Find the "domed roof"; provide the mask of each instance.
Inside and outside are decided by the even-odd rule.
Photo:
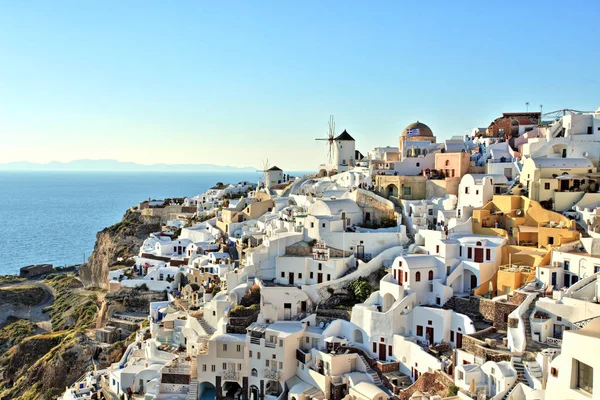
[[[418,136],[423,137],[434,137],[432,130],[425,124],[417,121],[408,125],[402,132],[401,137],[414,137]]]

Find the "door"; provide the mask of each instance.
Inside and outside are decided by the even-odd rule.
[[[301,312],[305,313],[307,310],[307,303],[306,301],[302,301],[301,304]]]
[[[289,274],[289,284],[292,285],[294,284],[294,274],[295,273],[291,272]]]
[[[551,283],[554,288],[556,288],[557,280],[557,274],[556,272],[552,272],[552,274]]]
[[[477,277],[475,275],[471,275],[471,279],[470,277],[471,283],[471,290],[474,290],[477,286]]]
[[[291,303],[284,303],[284,320],[291,320]]]
[[[560,180],[560,190],[563,191],[568,191],[569,189],[569,180],[567,179],[564,179]]]
[[[475,248],[475,254],[474,261],[477,262],[482,263],[483,261],[483,248]]]
[[[434,344],[434,328],[432,327],[426,327],[426,338],[429,344],[432,345]]]
[[[386,359],[386,345],[383,343],[379,343],[379,360],[385,361]]]
[[[462,348],[462,333],[457,332],[456,335],[456,347],[458,348]]]
[[[563,325],[559,325],[555,324],[554,327],[553,337],[557,339],[562,339],[563,335]]]
[[[317,283],[322,283],[323,281],[323,275],[322,273],[318,273],[317,276]]]

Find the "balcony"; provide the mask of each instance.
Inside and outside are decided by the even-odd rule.
[[[275,380],[279,380],[279,375],[280,375],[278,371],[274,371],[269,369],[265,369],[264,372],[264,378],[266,379]]]
[[[234,381],[238,381],[239,379],[239,375],[240,375],[237,371],[233,370],[223,370],[221,373],[221,377],[223,380]]]
[[[276,342],[265,341],[265,347],[274,348],[276,347]]]

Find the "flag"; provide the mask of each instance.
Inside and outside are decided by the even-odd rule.
[[[408,137],[417,136],[419,135],[419,128],[412,128],[407,130],[407,135]]]

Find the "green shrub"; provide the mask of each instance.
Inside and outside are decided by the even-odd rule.
[[[448,388],[447,397],[456,396],[458,393],[459,389],[455,384],[451,384]]]
[[[362,278],[358,278],[350,283],[349,286],[350,291],[362,302],[363,302],[368,298],[371,293],[372,289],[369,283],[366,279]]]

